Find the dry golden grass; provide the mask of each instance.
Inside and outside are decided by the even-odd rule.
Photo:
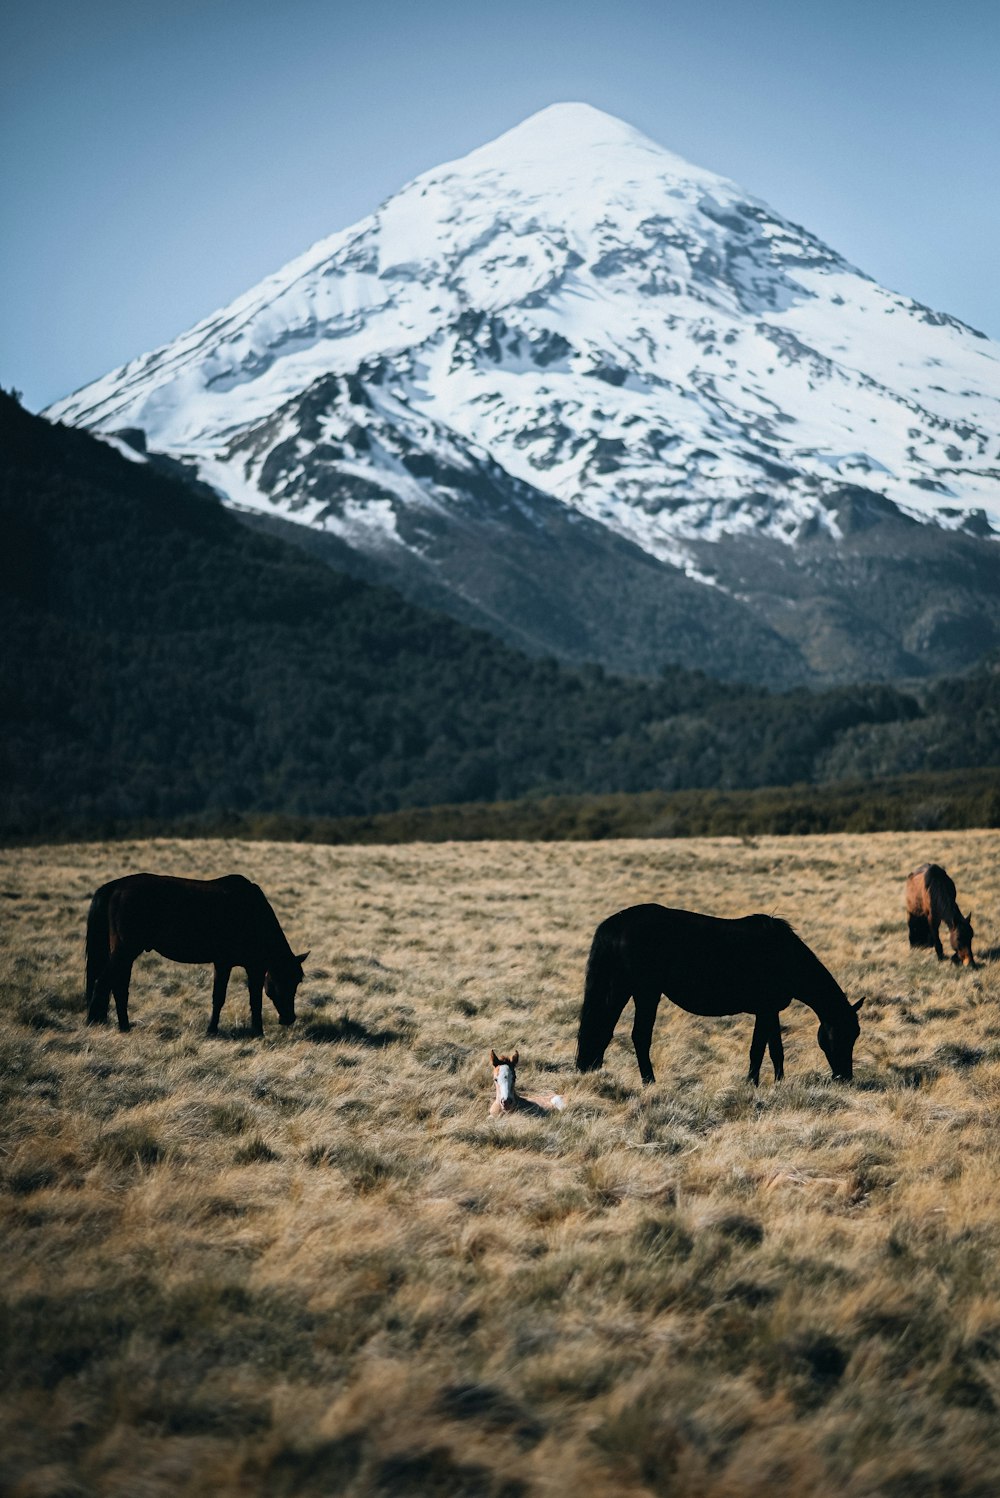
[[[0,1486],[15,1496],[429,1494],[444,1498],[659,1494],[722,1498],[761,1494],[911,1498],[996,1493],[1000,1399],[1000,962],[964,973],[906,948],[902,878],[921,859],[943,862],[973,914],[979,952],[1000,954],[1000,833],[784,839],[351,848],[206,842],[52,848],[0,853],[3,1302]],[[852,1088],[828,1082],[811,1013],[796,1003],[786,1014],[786,1083],[744,1084],[751,1019],[697,1020],[663,1003],[653,1042],[658,1085],[641,1090],[624,1017],[603,1074],[579,1078],[571,1070],[585,956],[596,922],[622,905],[649,899],[730,916],[758,909],[786,916],[864,1008]],[[265,887],[296,950],[312,947],[295,1030],[283,1031],[266,1004],[264,1042],[248,1039],[245,990],[235,974],[219,1040],[206,1040],[211,971],[142,958],[132,983],[132,1033],[83,1028],[82,936],[90,893],[104,879],[142,868],[204,876],[245,871]],[[489,1046],[521,1049],[520,1085],[567,1095],[564,1115],[490,1119]]]

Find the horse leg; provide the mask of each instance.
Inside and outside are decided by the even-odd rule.
[[[221,1011],[225,1002],[228,984],[231,973],[231,967],[216,963],[214,969],[214,978],[212,1002],[212,1012],[206,1033],[210,1035],[217,1034]]]
[[[759,1011],[756,1016],[754,1029],[750,1048],[748,1081],[756,1087],[759,1083],[759,1074],[765,1050],[771,1032],[771,1015]]]
[[[783,1079],[783,1070],[784,1054],[779,1015],[774,1014],[768,1034],[768,1047],[774,1071],[774,1079],[777,1083]]]
[[[115,1001],[119,1030],[124,1033],[130,1030],[130,1024],[128,1016],[128,1002],[131,973],[135,957],[119,946],[112,956],[110,964],[110,985]]]
[[[644,993],[636,993],[634,997],[635,1013],[631,1035],[643,1085],[648,1085],[656,1082],[650,1058],[650,1048],[653,1029],[660,997],[660,993],[651,991]]]
[[[255,1037],[262,1037],[264,1032],[262,1018],[262,998],[264,978],[263,971],[247,969],[247,979],[251,1016],[251,1034]]]
[[[940,938],[940,927],[938,923],[932,925],[933,941],[934,948],[938,961],[943,961],[945,956]]]

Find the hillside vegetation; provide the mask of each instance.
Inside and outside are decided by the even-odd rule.
[[[0,1267],[0,1487],[17,1498],[51,1495],[439,1495],[443,1498],[620,1495],[987,1498],[995,1493],[1000,1377],[1000,833],[360,848],[162,841],[1,852],[0,1213],[5,1250]],[[745,1084],[750,1019],[696,1020],[664,1002],[653,1039],[657,1085],[640,1089],[625,1016],[603,1073],[580,1078],[571,1067],[586,951],[596,922],[622,905],[647,899],[730,915],[758,909],[785,915],[863,1007],[853,1086],[830,1083],[810,1012],[796,1003],[785,1013],[786,1082]],[[295,1028],[282,1031],[268,1008],[263,1042],[248,1039],[246,998],[235,978],[218,1040],[205,1039],[211,972],[146,956],[136,965],[130,1035],[83,1027],[82,936],[90,895],[100,881],[142,867],[204,876],[239,870],[262,882],[296,950],[312,947]],[[906,870],[928,857],[946,864],[974,921],[982,967],[962,972],[907,947],[901,893]],[[490,1119],[489,1047],[520,1048],[519,1086],[565,1094],[563,1115]]]
[[[83,433],[51,426],[0,394],[0,619],[6,640],[1,676],[5,722],[0,754],[0,832],[11,837],[227,814],[368,815],[408,807],[544,795],[767,786],[992,765],[1000,742],[1000,673],[988,670],[912,694],[881,685],[778,695],[672,668],[655,682],[613,678],[596,667],[572,669],[523,656],[485,634],[406,603],[398,594],[346,577],[283,543],[242,527],[210,494],[133,461]]]
[[[978,769],[896,777],[874,781],[728,791],[692,790],[594,796],[532,796],[509,802],[474,802],[402,809],[396,812],[337,818],[260,814],[205,813],[171,820],[169,834],[182,837],[220,836],[255,840],[361,844],[471,840],[592,840],[630,837],[647,838],[875,831],[992,828],[1000,826],[1000,769]],[[153,835],[163,829],[151,820],[108,825],[107,836]],[[39,835],[23,841],[46,841]]]

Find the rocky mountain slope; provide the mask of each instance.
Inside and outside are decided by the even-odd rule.
[[[187,333],[57,404],[49,414],[184,462],[245,513],[296,523],[300,541],[531,649],[646,673],[680,660],[725,675],[781,681],[910,675],[959,667],[1000,641],[1000,348],[962,323],[879,286],[811,235],[723,178],[688,164],[621,122],[584,105],[554,105],[469,156],[421,175],[364,221],[329,238]]]

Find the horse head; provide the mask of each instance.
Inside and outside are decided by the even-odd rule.
[[[976,967],[972,951],[972,941],[974,933],[971,921],[971,911],[968,916],[964,916],[956,909],[956,918],[955,925],[949,929],[950,940],[953,950],[952,962],[957,965]]]
[[[848,1005],[847,1010],[832,1020],[821,1021],[817,1035],[817,1040],[829,1063],[834,1080],[850,1081],[853,1077],[853,1048],[861,1029],[857,1014],[865,1000],[861,999],[855,1005]]]
[[[298,955],[289,954],[288,958],[266,972],[264,986],[265,992],[277,1011],[280,1025],[287,1026],[293,1024],[296,1018],[294,1001],[297,989],[303,978],[303,965],[310,953]]]
[[[491,1048],[490,1057],[496,1090],[496,1102],[501,1112],[511,1111],[516,1105],[516,1095],[515,1088],[516,1070],[519,1054],[516,1049],[510,1056],[499,1056]]]

